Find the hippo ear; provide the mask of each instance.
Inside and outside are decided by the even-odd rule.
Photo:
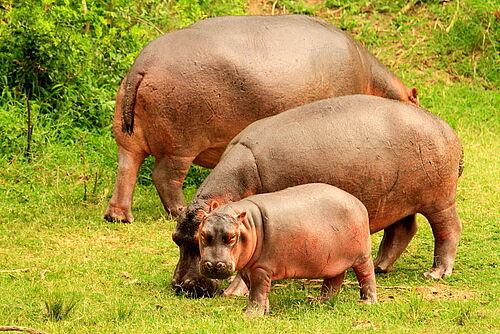
[[[411,87],[409,94],[409,98],[410,102],[411,102],[416,105],[419,106],[418,92],[417,88],[413,87],[412,89]]]
[[[243,211],[236,216],[236,220],[242,222],[240,221],[244,221],[246,217],[246,213],[247,215],[246,211]]]
[[[196,211],[196,213],[198,217],[200,222],[204,222],[205,218],[206,220],[207,213],[203,210],[200,209]]]
[[[210,204],[209,213],[210,213],[215,210],[219,207],[219,203],[217,201],[213,200]]]

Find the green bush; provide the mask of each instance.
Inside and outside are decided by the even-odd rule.
[[[446,29],[436,29],[434,32],[434,41],[436,50],[438,50],[440,58],[440,65],[447,67],[457,75],[474,78],[481,77],[492,83],[494,86],[498,87],[500,79],[498,63],[500,59],[498,55],[499,27],[498,20],[490,13],[482,13],[470,8],[462,10],[467,11],[467,15],[460,11],[456,13],[456,22],[451,19]]]
[[[130,1],[120,0],[108,1],[102,0],[90,1],[62,0],[56,1],[38,0],[0,1],[0,159],[12,160],[27,154],[32,158],[48,142],[60,142],[66,145],[75,145],[80,137],[88,132],[109,136],[115,96],[120,81],[125,75],[137,55],[148,42],[161,34],[207,17],[231,14],[242,14],[246,3],[241,0],[205,0],[191,1],[183,0],[172,2],[153,0]],[[139,179],[141,183],[150,183],[151,160],[146,165]],[[28,139],[28,101],[30,108],[30,120],[33,130],[30,152],[26,152]]]
[[[133,59],[144,43],[142,39],[147,36],[146,31],[133,27],[126,29],[130,25],[125,12],[111,12],[104,5],[104,1],[94,2],[84,12],[82,2],[70,1],[49,2],[43,1],[17,1],[2,9],[3,20],[0,26],[0,91],[2,98],[0,102],[3,113],[8,114],[0,118],[0,129],[9,135],[0,137],[0,155],[12,156],[26,139],[24,135],[28,130],[20,125],[27,122],[27,101],[30,101],[32,112],[31,119],[35,133],[42,133],[55,140],[73,142],[82,130],[96,131],[109,130],[116,88]]]
[[[122,0],[5,0],[0,2],[0,159],[9,161],[26,156],[34,159],[47,144],[56,142],[68,146],[75,145],[84,133],[92,133],[92,138],[106,138],[103,142],[110,143],[111,125],[116,89],[136,56],[146,44],[158,35],[208,17],[245,14],[246,0],[179,0],[175,1],[143,0],[130,1]],[[396,71],[423,63],[445,70],[460,80],[465,76],[488,88],[499,87],[498,60],[498,20],[492,10],[496,3],[491,0],[471,0],[456,2],[385,0],[326,0],[313,6],[299,0],[280,0],[272,3],[278,8],[286,8],[287,12],[315,15],[326,8],[340,8],[339,17],[330,20],[362,42],[383,60],[393,59],[398,52]],[[194,168],[185,180],[188,186],[198,185],[207,171]],[[150,184],[151,160],[147,160],[138,180],[142,184]],[[32,136],[28,153],[28,100],[31,117]],[[424,44],[418,35],[427,32]],[[413,76],[403,71],[403,75]]]

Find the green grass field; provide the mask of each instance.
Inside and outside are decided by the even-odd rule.
[[[460,181],[457,199],[463,230],[453,275],[443,280],[429,281],[419,276],[432,265],[433,237],[429,226],[423,217],[419,217],[419,231],[391,272],[377,276],[379,303],[375,305],[358,304],[359,292],[351,270],[338,297],[330,302],[317,304],[308,302],[308,296],[319,295],[320,281],[291,280],[275,282],[270,297],[271,314],[257,319],[244,319],[242,310],[246,305],[246,298],[216,298],[194,300],[176,296],[170,288],[170,281],[178,256],[178,249],[169,236],[176,223],[168,218],[149,179],[147,166],[136,189],[133,208],[136,221],[132,224],[110,224],[101,219],[114,184],[116,146],[111,135],[99,136],[91,132],[85,133],[71,145],[48,140],[29,162],[20,154],[8,159],[0,159],[0,325],[28,326],[49,333],[208,333],[221,332],[274,333],[427,332],[431,333],[500,332],[499,286],[500,224],[500,134],[497,43],[498,9],[493,1],[462,1],[442,4],[428,1],[393,2],[385,1],[274,1],[251,1],[247,13],[280,13],[303,12],[317,15],[350,31],[409,85],[419,87],[421,105],[449,122],[460,136],[465,152],[465,169]],[[472,41],[465,39],[477,18],[491,24],[480,24],[482,37]],[[373,236],[375,254],[382,236],[380,232]],[[187,188],[187,197],[192,196],[193,188]]]

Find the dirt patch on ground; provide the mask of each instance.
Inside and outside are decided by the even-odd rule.
[[[474,299],[475,295],[472,290],[455,288],[451,286],[440,283],[437,283],[432,285],[415,287],[403,286],[385,286],[377,285],[379,301],[384,302],[391,302],[397,300],[401,291],[407,291],[405,292],[415,291],[426,301],[466,300]],[[301,279],[300,282],[304,288],[313,289],[321,289],[323,279]],[[273,289],[277,289],[286,288],[294,284],[294,280],[286,280],[273,284]],[[343,286],[359,286],[357,281],[343,281]]]
[[[276,15],[291,14],[290,10],[286,6],[282,6],[279,1],[269,0],[251,0],[247,2],[248,8],[246,11],[248,14],[255,15]],[[323,0],[304,0],[300,1],[296,3],[310,8],[319,7],[323,4]],[[321,16],[320,14],[315,16]]]
[[[264,0],[255,0],[253,1],[248,1],[247,6],[248,4],[248,7],[246,11],[249,14],[256,15],[260,15],[264,14],[263,12],[263,8],[265,8],[268,1]]]
[[[460,289],[449,286],[442,284],[434,284],[436,285],[418,287],[414,288],[423,298],[424,300],[429,301],[455,300],[469,300],[474,298],[474,294],[473,291],[469,290]]]

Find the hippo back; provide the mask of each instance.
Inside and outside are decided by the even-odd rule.
[[[252,152],[258,171],[261,193],[277,191],[295,185],[316,182],[332,184],[352,194],[363,202],[370,214],[372,233],[401,218],[414,213],[423,211],[441,201],[444,206],[453,203],[461,156],[461,147],[454,131],[439,117],[423,109],[405,103],[371,96],[359,95],[322,100],[253,123],[232,140],[224,154],[221,162],[207,179],[206,184],[217,182],[218,169],[224,169],[224,162],[244,147]]]

